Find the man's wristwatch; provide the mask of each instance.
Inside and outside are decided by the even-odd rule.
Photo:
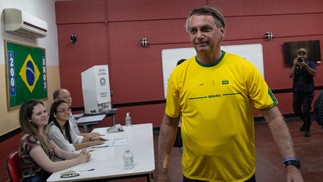
[[[285,167],[292,165],[298,168],[299,169],[301,165],[300,166],[300,161],[298,159],[294,158],[289,158],[285,160],[284,163]]]

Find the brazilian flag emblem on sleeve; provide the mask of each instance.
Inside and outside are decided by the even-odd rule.
[[[45,49],[42,48],[29,46],[15,43],[9,41],[5,41],[6,49],[7,78],[8,96],[9,107],[12,108],[20,105],[26,101],[32,99],[43,99],[47,98],[47,77],[46,64]]]

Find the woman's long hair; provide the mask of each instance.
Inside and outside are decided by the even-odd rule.
[[[62,103],[66,103],[66,104],[68,103],[62,100],[57,100],[59,101],[55,101],[52,105],[50,110],[50,114],[49,121],[54,123],[60,130],[62,134],[66,137],[69,142],[69,143],[73,143],[71,137],[70,132],[70,128],[69,121],[67,120],[63,127],[64,131],[65,131],[65,136],[64,134],[55,116],[56,114],[57,116],[57,110],[58,106],[62,104]]]
[[[49,155],[51,150],[53,146],[48,141],[48,137],[46,133],[46,127],[47,125],[43,127],[43,135],[42,136],[38,130],[39,129],[37,125],[34,124],[31,120],[34,108],[36,105],[40,104],[44,106],[44,105],[41,101],[35,100],[30,100],[28,101],[27,101],[21,105],[19,113],[19,120],[21,127],[22,131],[30,136],[35,136],[40,142],[41,146],[47,155]]]

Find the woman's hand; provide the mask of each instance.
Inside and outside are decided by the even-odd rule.
[[[89,161],[91,156],[91,155],[86,149],[82,149],[77,158],[78,158],[80,163],[85,163]]]
[[[89,137],[88,140],[90,142],[95,142],[99,141],[99,143],[100,143],[104,142],[103,143],[108,140],[99,136],[95,136],[97,137]]]
[[[107,141],[107,139],[97,136],[98,137],[90,137],[90,141]]]
[[[90,132],[92,133],[88,133],[89,137],[98,137],[103,135],[97,132]]]
[[[92,147],[93,146],[96,145],[100,145],[105,143],[105,141],[98,139],[99,140],[95,140],[91,142]]]

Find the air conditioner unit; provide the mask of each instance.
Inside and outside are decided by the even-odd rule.
[[[5,31],[12,33],[14,33],[34,38],[38,38],[45,37],[47,33],[47,22],[25,12],[20,11],[22,10],[12,8],[8,8],[3,10],[4,22],[4,27]]]

